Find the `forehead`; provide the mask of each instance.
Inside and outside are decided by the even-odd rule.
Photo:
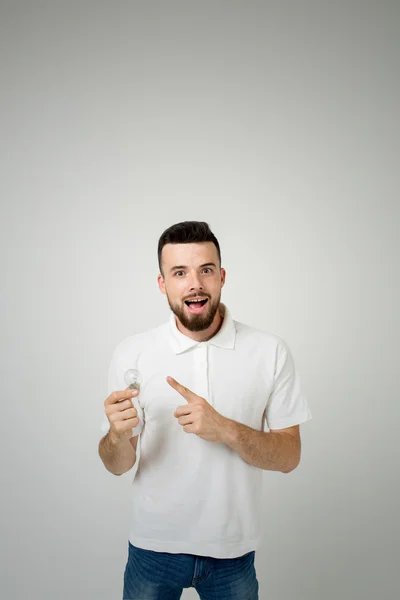
[[[162,254],[162,260],[165,266],[170,268],[175,265],[182,265],[193,266],[204,263],[211,262],[218,264],[218,254],[216,246],[213,242],[202,242],[200,243],[174,244],[167,244],[163,247]]]

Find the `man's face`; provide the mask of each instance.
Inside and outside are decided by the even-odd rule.
[[[160,274],[158,278],[159,288],[167,297],[170,308],[184,327],[190,331],[196,332],[208,329],[213,322],[220,303],[221,290],[225,282],[225,269],[220,269],[217,249],[213,242],[203,242],[201,243],[175,244],[166,244],[162,251],[162,265],[164,277]],[[203,306],[199,303],[187,305],[190,299],[202,299],[206,301]]]

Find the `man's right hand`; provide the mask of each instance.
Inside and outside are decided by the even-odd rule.
[[[122,438],[125,436],[131,436],[131,429],[138,425],[139,421],[137,415],[137,410],[133,406],[131,399],[132,397],[136,397],[139,393],[138,389],[132,390],[128,388],[122,391],[113,391],[110,395],[104,402],[105,412],[110,424],[110,431],[115,437]]]

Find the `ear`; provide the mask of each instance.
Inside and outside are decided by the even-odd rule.
[[[221,287],[223,287],[225,283],[226,276],[226,272],[224,268],[221,268],[220,272],[221,276]]]
[[[160,273],[157,278],[158,285],[161,292],[162,293],[165,295],[166,295],[165,284],[164,279]]]

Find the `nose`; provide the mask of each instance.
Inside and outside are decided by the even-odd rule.
[[[198,273],[194,273],[191,275],[190,286],[190,291],[192,291],[196,289],[199,290],[203,290],[203,286],[200,279],[197,274]]]

